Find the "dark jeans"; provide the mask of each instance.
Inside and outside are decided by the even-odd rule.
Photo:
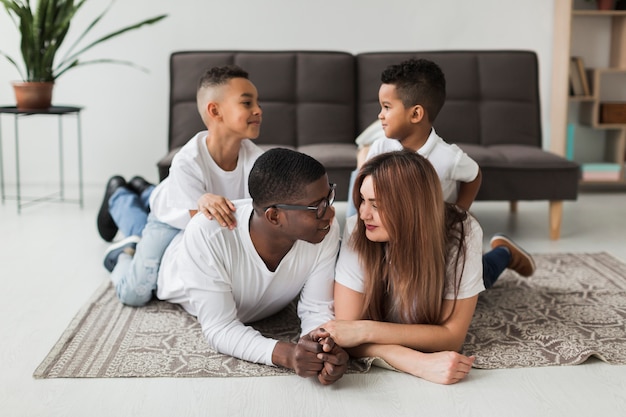
[[[505,247],[497,247],[483,255],[483,278],[484,284],[487,289],[493,286],[501,274],[507,267],[511,260],[511,254]]]

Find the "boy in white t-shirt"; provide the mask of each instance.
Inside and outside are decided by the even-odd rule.
[[[479,190],[481,182],[481,173],[478,164],[457,146],[446,142],[436,134],[433,124],[445,101],[446,91],[445,77],[440,67],[434,62],[423,59],[412,59],[387,67],[381,75],[381,85],[379,91],[379,100],[381,107],[377,122],[381,128],[370,126],[364,132],[369,138],[380,135],[380,129],[384,130],[384,137],[378,138],[372,143],[364,160],[386,152],[407,149],[413,150],[428,159],[435,169],[441,182],[445,201],[454,204],[465,210],[469,210]],[[510,268],[524,276],[533,275],[535,268],[534,261],[530,255],[509,238],[501,234],[495,234],[491,240],[492,250],[483,256],[483,276],[485,287],[491,288],[504,269]],[[352,175],[347,216],[355,214],[352,185],[357,172]],[[359,150],[361,160],[365,151]],[[364,137],[359,141],[366,142]]]
[[[310,156],[289,149],[275,148],[269,150],[258,158],[249,175],[249,191],[252,199],[236,201],[236,227],[230,231],[201,215],[195,215],[185,230],[177,235],[165,252],[158,278],[157,295],[159,299],[179,304],[188,312],[197,317],[208,344],[219,352],[252,362],[291,368],[301,377],[316,377],[324,385],[333,383],[346,372],[348,356],[319,326],[333,318],[333,291],[335,263],[339,247],[339,226],[334,214],[335,185],[329,183],[324,166]],[[298,296],[297,312],[301,323],[301,337],[297,344],[267,338],[247,324],[273,315],[291,303]]]
[[[104,238],[111,236],[111,228],[119,228],[126,238],[112,245],[105,254],[104,265],[109,271],[119,299],[126,305],[139,306],[148,303],[156,287],[158,270],[164,251],[177,233],[185,227],[193,215],[200,209],[209,219],[214,219],[223,227],[234,229],[237,225],[232,200],[249,197],[247,182],[249,172],[262,150],[250,140],[258,137],[262,118],[256,86],[248,79],[248,73],[237,66],[212,67],[200,78],[197,93],[198,110],[208,131],[199,132],[174,156],[168,178],[155,187],[144,182],[144,189],[136,193],[134,185],[141,184],[141,178],[135,177],[126,186],[120,176],[113,177],[109,182],[98,220],[99,231]]]

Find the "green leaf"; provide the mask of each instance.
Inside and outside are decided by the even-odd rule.
[[[85,46],[80,46],[85,39],[87,34],[99,23],[110,9],[115,1],[111,1],[107,6],[78,36],[72,43],[62,59],[57,60],[57,54],[70,30],[71,24],[77,13],[88,0],[39,0],[36,7],[31,8],[30,0],[0,0],[0,3],[10,17],[21,36],[20,49],[24,67],[24,72],[16,61],[5,53],[0,51],[0,55],[4,56],[17,69],[24,81],[53,81],[70,69],[80,66],[101,63],[111,63],[127,65],[144,70],[145,69],[130,62],[110,59],[104,59],[85,61],[79,61],[79,57],[85,52],[101,43],[130,31],[135,30],[147,25],[151,25],[165,18],[165,14],[150,18],[117,30],[89,43]]]
[[[157,16],[123,28],[104,36],[93,42],[84,47],[77,52],[68,57],[67,60],[72,60],[93,47],[103,42],[118,36],[129,31],[137,29],[145,25],[150,25],[155,23],[163,19],[168,16],[165,14],[163,15]],[[64,65],[62,63],[58,65]]]

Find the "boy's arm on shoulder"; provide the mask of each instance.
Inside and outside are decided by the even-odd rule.
[[[479,190],[482,182],[482,174],[480,168],[479,168],[475,179],[469,182],[460,182],[459,189],[457,197],[456,205],[465,210],[469,210],[471,206],[474,201]]]

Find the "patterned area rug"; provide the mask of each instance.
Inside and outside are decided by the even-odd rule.
[[[593,254],[559,254],[535,256],[537,267],[536,273],[530,278],[524,278],[507,270],[494,287],[480,295],[478,305],[464,347],[464,354],[477,356],[473,367],[486,369],[570,365],[580,364],[593,355],[610,364],[626,364],[626,265],[607,253]]]
[[[510,271],[506,272],[492,289],[481,294],[476,312],[466,340],[464,353],[476,355],[475,367],[487,369],[580,364],[593,355],[611,364],[626,364],[626,265],[606,253],[594,254],[560,254],[536,256],[537,272],[532,278],[523,278]],[[142,308],[125,307],[118,302],[111,286],[107,284],[98,290],[91,301],[77,315],[49,354],[34,373],[34,378],[183,377],[231,377],[293,375],[292,370],[255,364],[216,353],[206,343],[196,320],[179,307],[162,301],[154,301]],[[253,324],[263,334],[283,340],[297,341],[299,326],[294,303],[277,315]],[[351,361],[349,373],[368,372],[373,360]]]
[[[111,284],[107,282],[97,290],[92,299],[75,317],[54,347],[34,373],[34,378],[98,378],[121,377],[242,377],[291,375],[295,373],[288,369],[257,364],[220,354],[210,348],[202,334],[201,328],[195,317],[190,315],[177,305],[153,299],[146,307],[135,308],[122,305],[118,300]],[[297,342],[300,330],[295,300],[282,311],[266,319],[250,324],[264,335],[285,341]],[[348,372],[357,373],[368,371],[373,360],[352,360]]]

